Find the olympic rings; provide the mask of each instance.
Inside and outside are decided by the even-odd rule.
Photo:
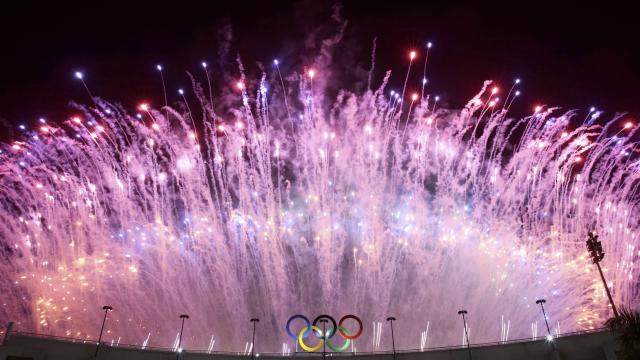
[[[333,352],[342,352],[348,348],[352,341],[360,337],[363,331],[363,326],[362,322],[356,315],[350,314],[343,316],[338,322],[332,317],[328,315],[319,315],[311,322],[305,315],[297,314],[290,317],[286,323],[286,332],[291,338],[298,341],[302,349],[309,352],[315,352],[322,348],[325,343]],[[301,330],[297,336],[291,331],[291,323],[296,319],[300,319],[304,321],[305,325]],[[343,323],[349,319],[355,320],[359,328],[352,336]],[[304,341],[312,331],[319,340],[317,346],[309,346]],[[334,337],[337,332],[346,340],[341,346],[335,346],[328,340]],[[326,319],[331,322],[331,328],[323,330],[318,325],[321,319]]]

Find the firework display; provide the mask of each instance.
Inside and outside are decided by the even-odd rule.
[[[515,119],[507,112],[519,93],[520,80],[504,87],[488,81],[461,111],[442,108],[422,77],[415,85],[410,66],[429,54],[411,51],[401,90],[388,87],[390,73],[364,91],[343,90],[333,97],[326,89],[332,67],[321,60],[298,73],[283,73],[277,60],[258,80],[248,80],[242,68],[222,99],[213,96],[208,65],[202,62],[203,84],[179,91],[175,106],[145,102],[132,112],[96,97],[66,121],[42,121],[2,148],[0,164],[0,322],[14,321],[17,330],[96,340],[106,305],[112,306],[102,340],[161,347],[175,346],[182,314],[188,314],[180,346],[190,349],[246,351],[252,347],[250,318],[256,317],[256,347],[263,351],[294,351],[310,331],[303,322],[286,322],[293,315],[358,314],[339,328],[339,351],[372,351],[392,348],[385,317],[394,316],[397,349],[415,349],[462,344],[466,329],[471,344],[547,335],[536,300],[544,298],[548,324],[554,334],[601,327],[611,312],[605,289],[584,245],[589,231],[598,231],[605,256],[601,264],[616,304],[637,307],[640,296],[638,283],[640,179],[638,125],[622,115],[605,122],[595,108],[586,116],[540,106],[527,116]],[[74,74],[89,92],[83,72]],[[467,329],[457,314],[465,308]],[[317,347],[311,335],[304,346]]]

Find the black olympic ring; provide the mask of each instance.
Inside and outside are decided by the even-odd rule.
[[[317,326],[317,323],[322,319],[327,319],[332,323],[332,327],[330,331],[327,331],[331,335],[327,337],[327,332],[324,332],[326,333],[321,335],[323,336],[318,336],[318,332],[314,330],[314,336],[315,334],[318,339],[331,339],[335,334],[338,330],[338,326],[334,318],[328,315],[318,315],[314,320],[312,324],[313,326]]]

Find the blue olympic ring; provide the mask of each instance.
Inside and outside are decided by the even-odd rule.
[[[295,340],[296,340],[298,339],[298,335],[293,334],[290,329],[291,322],[295,319],[299,318],[300,319],[304,320],[306,324],[306,330],[303,335],[303,338],[307,338],[311,331],[311,324],[309,319],[305,316],[300,314],[296,314],[296,315],[291,316],[288,320],[286,324],[286,330],[289,336]]]

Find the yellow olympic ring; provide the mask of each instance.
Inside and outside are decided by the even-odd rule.
[[[298,340],[301,347],[306,351],[310,352],[314,352],[318,350],[322,347],[324,343],[324,339],[321,339],[318,344],[314,347],[309,347],[311,346],[306,345],[303,339],[303,336],[306,332],[308,328],[306,325],[300,332],[298,336]],[[315,325],[311,325],[311,329],[315,332],[322,334],[322,330],[316,326]]]

